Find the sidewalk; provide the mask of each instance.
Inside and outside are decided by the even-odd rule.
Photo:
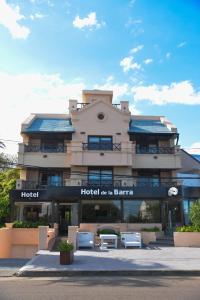
[[[0,262],[0,277],[8,277],[13,276],[13,274],[17,272],[19,269],[20,268],[26,264],[29,260],[30,259],[2,259],[1,257]]]
[[[97,275],[175,275],[189,275],[193,276],[197,275],[200,276],[200,248],[172,247],[158,247],[156,248],[134,249],[109,249],[108,251],[86,250],[79,250],[75,252],[74,263],[71,265],[59,265],[59,252],[39,251],[38,255],[28,262],[25,266],[21,268],[17,274],[19,276],[54,276]]]

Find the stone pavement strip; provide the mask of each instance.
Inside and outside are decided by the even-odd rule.
[[[19,269],[20,268],[26,264],[29,260],[30,259],[12,259],[14,258],[8,259],[4,259],[0,258],[0,277],[10,277],[14,275]]]
[[[38,255],[36,256],[20,269],[16,275],[21,276],[63,276],[86,275],[157,275],[183,275],[200,276],[200,248],[178,247],[154,247],[156,248],[134,249],[110,249],[106,251],[90,250],[79,250],[75,252],[74,263],[70,265],[59,265],[59,252],[39,251]]]

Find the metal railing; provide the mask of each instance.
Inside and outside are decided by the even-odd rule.
[[[91,103],[77,103],[77,110],[79,110],[85,107]]]
[[[28,144],[30,145],[24,145],[24,152],[38,152],[55,153],[62,153],[67,152],[67,147],[63,145],[34,145]]]
[[[100,186],[109,187],[107,186],[112,187],[121,187],[122,185],[122,181],[120,180],[111,180],[107,179],[109,180],[99,179],[101,180],[82,180],[82,186]]]
[[[99,142],[101,143],[96,143],[90,142],[92,143],[85,143],[81,144],[83,145],[82,149],[85,150],[97,150],[114,151],[121,151],[121,143],[107,143]]]
[[[175,152],[175,147],[157,147],[145,146],[141,146],[137,145],[136,148],[136,153],[139,154],[174,154]]]
[[[22,183],[21,186],[18,185],[17,189],[46,189],[49,187],[56,187],[73,186],[94,187],[111,187],[109,188],[118,187],[140,187],[149,188],[170,187],[176,187],[181,185],[183,181],[179,180],[173,180],[165,179],[161,178],[160,181],[147,180],[143,180],[133,179],[130,178],[126,180],[124,179],[115,180],[117,179],[112,180],[110,179],[106,180],[104,179],[97,180],[79,179],[68,179],[64,181],[43,182],[29,181],[23,181],[22,179]]]

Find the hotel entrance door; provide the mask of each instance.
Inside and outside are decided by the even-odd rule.
[[[71,224],[71,205],[60,205],[59,208],[59,233],[65,235],[69,234],[68,233],[68,226],[72,225]]]

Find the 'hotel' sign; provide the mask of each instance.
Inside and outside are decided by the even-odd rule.
[[[21,192],[21,198],[39,198],[39,192]]]

